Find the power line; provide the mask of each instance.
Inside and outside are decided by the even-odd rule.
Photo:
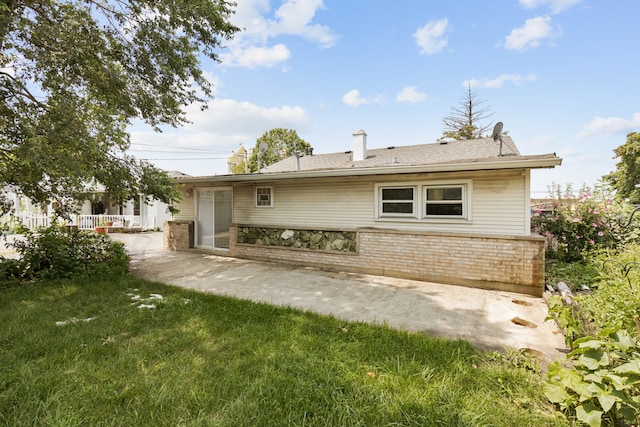
[[[146,152],[161,153],[182,154],[194,154],[196,153],[185,151],[179,151],[159,150],[146,150],[130,149],[126,151],[133,152]],[[207,154],[221,154],[223,153],[217,152],[207,152]]]
[[[173,148],[182,150],[201,151],[217,154],[223,154],[228,152],[226,151],[219,151],[201,148],[182,147],[174,146],[158,146],[157,144],[153,144],[139,143],[135,142],[130,144],[133,145],[148,146],[152,147],[159,148]],[[146,151],[144,150],[129,150],[132,151]],[[147,150],[150,151],[152,150]]]
[[[138,160],[171,160],[175,161],[188,160],[223,160],[228,158],[226,157],[200,157],[198,158],[141,158]]]

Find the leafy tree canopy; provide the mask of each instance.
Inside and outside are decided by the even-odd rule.
[[[221,0],[0,0],[0,200],[9,188],[37,202],[58,201],[61,212],[72,211],[77,201],[84,199],[87,183],[100,182],[114,200],[123,201],[142,193],[171,204],[178,196],[170,178],[152,165],[124,154],[130,144],[126,127],[134,119],[140,119],[158,131],[162,125],[178,126],[186,122],[183,106],[203,101],[211,95],[211,87],[200,67],[199,54],[203,53],[215,61],[222,42],[239,30],[227,21],[235,4]],[[0,213],[8,210],[8,204],[1,203]]]
[[[627,135],[626,143],[618,147],[614,150],[615,156],[619,161],[616,165],[616,170],[605,176],[604,179],[609,182],[616,191],[616,197],[623,199],[629,199],[629,202],[635,204],[640,203],[640,188],[636,187],[640,182],[640,132],[632,132]]]
[[[279,128],[275,128],[266,132],[256,140],[256,144],[249,157],[248,166],[250,172],[254,172],[258,171],[258,153],[260,156],[260,168],[270,165],[297,153],[310,155],[312,148],[309,143],[300,138],[295,130]],[[260,153],[259,146],[264,142],[267,148],[264,153]]]
[[[491,128],[492,122],[486,125],[480,123],[484,120],[489,118],[493,113],[489,113],[489,107],[484,106],[486,101],[478,98],[476,93],[472,91],[469,83],[468,89],[460,101],[459,106],[452,108],[451,113],[442,120],[444,127],[443,136],[439,139],[453,139],[458,140],[483,138]]]

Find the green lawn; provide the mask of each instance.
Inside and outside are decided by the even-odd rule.
[[[344,322],[330,317],[210,295],[131,278],[108,281],[71,281],[42,283],[0,290],[0,425],[113,426],[275,426],[279,425],[358,426],[543,426],[566,425],[555,417],[541,392],[542,375],[518,366],[514,359],[476,351],[470,344],[392,330],[386,327]],[[152,294],[162,295],[162,299],[144,300]],[[157,308],[139,308],[142,303]]]

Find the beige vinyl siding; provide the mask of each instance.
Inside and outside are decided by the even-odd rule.
[[[475,226],[480,227],[483,233],[496,234],[509,234],[520,235],[525,234],[525,226],[527,210],[525,203],[525,178],[519,173],[508,176],[504,175],[474,179],[474,214],[473,221]]]
[[[254,184],[239,184],[234,186],[234,222],[238,224],[335,228],[348,228],[371,227],[402,230],[439,231],[467,233],[513,235],[526,235],[527,208],[525,201],[525,174],[519,170],[494,173],[427,174],[402,177],[354,177],[335,179],[315,179],[276,181],[268,184],[273,186],[274,207],[255,207]],[[436,222],[425,220],[375,220],[375,183],[426,183],[443,180],[454,182],[458,180],[471,180],[472,221],[453,220]]]
[[[335,180],[294,180],[277,182],[273,183],[273,207],[255,207],[254,195],[254,185],[234,186],[234,222],[248,224],[280,225],[351,228],[357,227],[361,224],[370,223],[373,219],[373,182],[344,178],[339,181]]]
[[[174,220],[195,220],[195,201],[193,196],[194,190],[189,193],[182,193],[183,198],[176,206],[179,211],[178,213],[173,215]]]

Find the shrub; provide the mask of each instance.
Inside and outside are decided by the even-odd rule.
[[[572,284],[587,283],[592,290],[574,295],[572,304],[565,305],[562,298],[556,295],[549,298],[549,312],[565,332],[565,340],[572,349],[565,364],[555,363],[548,366],[548,380],[545,385],[545,395],[570,418],[577,419],[578,425],[601,426],[626,426],[639,425],[640,419],[640,350],[638,342],[640,333],[640,244],[627,244],[618,249],[610,249],[589,253],[583,261],[570,264],[556,261],[552,262],[554,279],[566,280]]]
[[[630,229],[622,226],[620,218],[624,212],[628,211],[628,206],[615,204],[606,190],[593,191],[588,187],[581,188],[577,195],[573,195],[569,185],[562,195],[556,187],[556,192],[553,196],[552,208],[550,212],[534,211],[532,219],[532,228],[540,234],[550,239],[551,243],[548,249],[548,256],[569,262],[582,260],[587,252],[600,248],[612,248],[626,242],[631,238]]]
[[[7,259],[1,256],[0,257],[0,288],[13,286],[19,283],[20,270],[21,270],[19,261],[14,259]]]
[[[588,314],[595,327],[602,329],[610,327],[632,331],[636,330],[635,318],[640,317],[640,246],[636,244],[629,244],[620,250],[603,252],[593,257],[591,263],[601,269],[600,280],[593,285],[596,291],[589,295],[583,295],[577,298],[584,312]]]
[[[564,366],[558,362],[550,363],[547,374],[548,379],[544,386],[544,392],[548,399],[559,406],[566,415],[592,427],[598,427],[603,424],[609,426],[627,426],[636,425],[640,420],[640,349],[636,340],[625,330],[615,331],[603,331],[598,337],[585,337],[574,341],[574,350],[568,355],[570,367]]]
[[[14,248],[19,254],[18,264],[10,265],[13,277],[17,275],[19,279],[46,278],[64,278],[80,276],[113,275],[122,275],[126,273],[128,268],[128,258],[125,252],[123,244],[111,241],[108,237],[91,232],[69,230],[55,225],[33,232],[27,232],[23,240],[16,240],[8,245]]]

